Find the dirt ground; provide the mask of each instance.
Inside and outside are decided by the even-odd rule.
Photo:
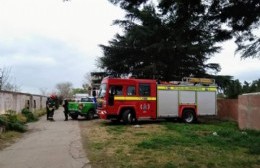
[[[13,168],[17,167],[22,168],[87,168],[91,167],[82,147],[81,141],[80,130],[78,125],[78,121],[71,120],[67,121],[64,121],[64,116],[62,107],[55,112],[54,117],[55,121],[53,122],[46,120],[46,116],[41,117],[39,121],[29,124],[29,131],[20,139],[15,143],[8,147],[0,151],[0,168]]]

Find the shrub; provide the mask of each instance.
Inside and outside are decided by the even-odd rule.
[[[22,110],[22,114],[26,117],[28,123],[29,122],[37,121],[39,119],[30,111],[28,110],[30,109],[25,108]]]
[[[44,115],[46,112],[46,110],[40,110],[35,113],[35,114],[30,111],[28,110],[30,109],[24,108],[21,113],[17,114],[16,115],[16,111],[12,110],[8,110],[7,109],[6,114],[0,115],[0,127],[4,127],[6,131],[7,130],[11,130],[21,132],[25,132],[26,130],[26,126],[24,125],[28,122],[38,121],[38,116]]]
[[[16,111],[12,110],[8,110],[7,109],[6,114],[15,115],[16,113]]]
[[[40,117],[46,114],[46,109],[44,108],[40,109],[35,111],[37,112],[34,113],[36,117]]]
[[[17,120],[22,123],[25,124],[27,122],[27,118],[22,114],[21,113],[17,114]]]
[[[8,129],[11,130],[17,131],[20,132],[25,132],[27,130],[24,124],[23,124],[19,122],[10,122],[8,125]]]
[[[8,124],[8,120],[6,116],[4,115],[0,115],[0,126],[5,126],[5,128]]]
[[[24,132],[26,131],[26,127],[25,126],[22,122],[18,120],[17,115],[13,114],[3,114],[5,115],[0,115],[0,125],[4,126],[6,130],[12,130],[20,132]]]
[[[13,114],[5,114],[6,118],[7,116],[7,121],[10,123],[19,122],[17,118],[17,115]]]

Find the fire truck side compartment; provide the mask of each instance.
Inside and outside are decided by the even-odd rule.
[[[197,94],[197,103],[198,115],[216,115],[216,108],[217,110],[216,101],[216,92],[205,92],[201,91],[203,92],[198,91]]]
[[[178,104],[179,106],[178,99],[178,91],[166,90],[158,90],[157,101],[157,116],[160,117],[177,117],[178,115]]]
[[[196,115],[216,115],[216,92],[214,91],[198,91],[194,90],[192,91],[178,90],[178,86],[174,88],[176,89],[171,89],[157,90],[157,117],[161,118],[172,117],[180,117],[182,116],[178,116],[178,112],[180,104],[181,105],[193,105],[197,107],[197,110],[198,114]]]

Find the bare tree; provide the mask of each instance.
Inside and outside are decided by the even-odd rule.
[[[0,68],[0,90],[11,91],[18,91],[20,90],[19,86],[18,86],[14,83],[12,83],[11,72],[11,68],[9,67],[2,67],[4,68]]]
[[[39,90],[41,95],[46,96],[48,95],[48,91],[47,88],[40,88]]]
[[[58,83],[56,86],[57,91],[58,95],[64,98],[72,97],[72,83],[68,82],[63,82],[65,83]]]
[[[12,84],[8,82],[4,87],[3,90],[10,91],[14,91],[15,92],[20,91],[20,87],[14,84]]]
[[[83,84],[83,85],[87,85],[90,86],[91,84],[92,79],[91,78],[91,74],[92,73],[88,72],[84,75]]]
[[[83,84],[82,85],[83,89],[89,92],[89,91],[91,87],[92,78],[91,80],[91,74],[92,73],[88,72],[84,75]]]
[[[0,90],[4,90],[4,88],[9,78],[11,69],[6,67],[2,67],[4,68],[0,68]]]

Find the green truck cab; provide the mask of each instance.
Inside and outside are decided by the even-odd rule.
[[[68,104],[68,113],[71,118],[75,120],[78,119],[78,116],[82,116],[86,118],[87,119],[93,119],[96,114],[96,104],[92,98],[88,97],[86,98],[80,98],[82,99],[78,102],[74,102],[70,101]]]

